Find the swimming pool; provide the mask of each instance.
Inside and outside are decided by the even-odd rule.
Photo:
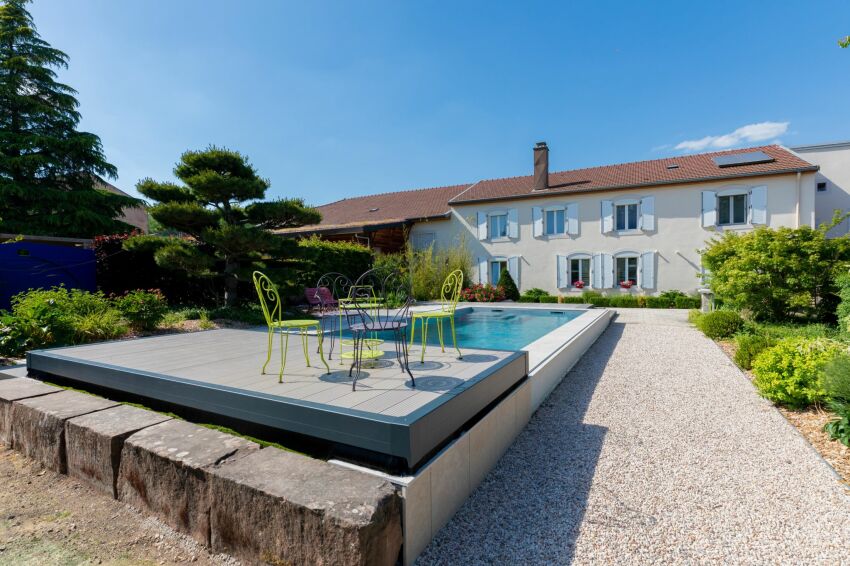
[[[546,334],[576,318],[586,311],[581,310],[529,309],[486,307],[466,307],[456,310],[455,321],[458,345],[463,348],[489,349],[507,351],[518,351]],[[436,330],[437,322],[433,320],[429,322],[427,345],[440,345]],[[444,342],[447,348],[452,345],[449,322],[444,321]],[[417,322],[414,342],[421,345],[421,325]],[[388,335],[379,337],[388,339],[392,337]]]

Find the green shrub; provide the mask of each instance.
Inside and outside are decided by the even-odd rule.
[[[701,304],[701,298],[698,296],[686,296],[682,297],[676,297],[674,300],[674,307],[678,309],[696,309],[700,308]]]
[[[698,327],[699,320],[701,319],[704,313],[697,309],[691,309],[688,313],[688,322]]]
[[[302,287],[299,293],[303,291],[303,287],[313,287],[323,274],[333,272],[342,273],[353,280],[372,267],[374,258],[372,250],[358,243],[342,241],[328,241],[315,236],[299,240],[297,246],[298,264],[296,268],[297,287]],[[287,294],[290,290],[287,286],[281,285],[285,289],[281,292]]]
[[[518,300],[520,296],[519,291],[510,273],[507,269],[502,269],[498,283],[498,286],[504,290],[505,299],[514,301]]]
[[[765,336],[754,334],[738,334],[735,339],[737,347],[734,358],[735,363],[740,367],[746,370],[752,369],[752,365],[757,356],[763,351],[775,345],[776,341],[773,339]]]
[[[522,297],[532,298],[539,302],[540,297],[547,296],[550,294],[546,291],[539,288],[533,288],[525,291],[522,295]],[[536,302],[534,301],[524,301],[527,302]]]
[[[609,297],[604,296],[600,293],[595,291],[583,291],[582,296],[583,302],[589,304],[600,307],[606,307],[610,306],[610,301]]]
[[[559,297],[554,295],[545,295],[540,297],[539,302],[542,303],[559,303]]]
[[[242,305],[234,307],[222,307],[211,309],[206,313],[202,313],[198,320],[211,319],[223,319],[235,321],[253,325],[262,325],[266,323],[264,315],[258,303],[246,303]]]
[[[518,301],[518,302],[523,303],[537,303],[539,302],[538,297],[534,297],[525,295],[521,295]]]
[[[764,397],[776,403],[794,408],[801,408],[821,401],[826,394],[820,383],[820,377],[824,367],[844,348],[840,343],[826,339],[789,338],[781,341],[760,353],[753,363],[754,383]]]
[[[115,338],[126,332],[126,327],[121,321],[121,314],[102,293],[92,293],[76,289],[69,290],[60,286],[47,290],[41,289],[31,290],[14,296],[11,301],[11,312],[0,317],[0,355],[16,357],[31,349],[83,343],[101,339]]]
[[[847,403],[850,403],[850,352],[845,351],[836,356],[825,365],[820,377],[820,384],[826,395],[831,399]]]
[[[743,319],[735,311],[722,310],[718,310],[703,314],[696,320],[696,326],[708,337],[716,340],[729,338],[736,334],[742,327],[744,323]]]
[[[671,308],[671,304],[669,300],[663,297],[657,296],[647,296],[646,299],[646,304],[648,308],[662,309]]]
[[[752,312],[755,319],[779,321],[788,320],[799,316],[824,320],[834,315],[835,294],[837,290],[835,283],[837,276],[847,271],[847,263],[850,259],[850,238],[826,238],[826,228],[815,229],[804,226],[796,229],[786,228],[773,229],[761,227],[749,232],[725,231],[722,236],[714,239],[702,254],[703,265],[710,271],[710,285],[716,296],[725,304],[738,310],[747,309]]]
[[[630,295],[614,295],[608,298],[610,307],[629,308],[635,308],[640,307],[638,297]]]
[[[659,297],[667,301],[668,304],[672,307],[675,303],[676,299],[688,297],[684,292],[677,290],[668,290],[660,293]]]
[[[850,333],[850,273],[843,273],[836,277],[836,284],[838,287],[838,296],[840,300],[836,310],[836,315],[839,326],[843,332]]]
[[[159,290],[135,290],[115,298],[113,302],[118,309],[128,321],[134,330],[152,330],[159,324],[168,310],[168,306],[165,298]]]
[[[828,405],[830,409],[836,416],[836,418],[825,424],[823,430],[829,435],[831,439],[836,440],[849,447],[850,447],[850,403],[834,401],[829,401]]]
[[[464,275],[464,285],[470,285],[473,265],[472,255],[462,236],[454,245],[438,248],[432,245],[424,249],[415,250],[409,243],[403,255],[411,280],[411,287],[414,300],[436,300],[440,298],[442,286],[447,276],[455,270],[461,270]]]
[[[561,296],[559,301],[563,304],[585,304],[586,302],[584,298],[580,296]]]
[[[837,338],[839,334],[835,327],[824,324],[784,324],[748,322],[745,324],[744,331],[751,334],[756,334],[777,340],[796,337],[811,338]]]

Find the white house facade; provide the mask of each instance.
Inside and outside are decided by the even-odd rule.
[[[694,291],[701,287],[702,270],[700,252],[711,239],[728,231],[747,231],[759,226],[786,227],[815,226],[819,212],[816,200],[817,166],[786,148],[777,145],[551,173],[548,169],[548,148],[543,142],[534,148],[534,175],[481,181],[462,185],[345,199],[319,208],[331,221],[322,225],[297,229],[297,233],[359,231],[359,238],[370,231],[402,224],[413,247],[468,246],[475,263],[474,280],[495,283],[502,269],[508,269],[520,289],[541,288],[553,294],[570,295],[592,290],[604,293],[656,294],[668,290]]]
[[[815,180],[815,187],[816,207],[815,216],[817,225],[830,223],[836,210],[846,213],[850,213],[850,141],[842,142],[793,147],[792,150],[803,158],[819,167]],[[839,236],[850,233],[850,218],[846,218],[828,233],[832,236]]]

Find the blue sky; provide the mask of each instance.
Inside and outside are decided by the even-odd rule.
[[[108,158],[119,168],[118,186],[131,192],[139,178],[172,179],[171,168],[182,151],[217,144],[244,152],[271,183],[270,196],[300,196],[313,205],[360,194],[451,184],[531,173],[533,143],[548,141],[552,170],[655,158],[703,149],[780,142],[790,145],[850,139],[850,49],[839,49],[836,40],[850,33],[850,3],[845,0],[729,2],[298,2],[190,0],[37,0],[30,7],[42,37],[70,55],[70,68],[59,77],[79,91],[84,128],[101,136]]]

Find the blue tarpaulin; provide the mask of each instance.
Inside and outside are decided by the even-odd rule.
[[[49,288],[63,284],[68,288],[76,288],[91,291],[96,290],[96,267],[94,250],[70,246],[22,241],[12,243],[0,244],[0,309],[8,309],[10,305],[9,301],[12,296],[20,292],[36,288]]]

